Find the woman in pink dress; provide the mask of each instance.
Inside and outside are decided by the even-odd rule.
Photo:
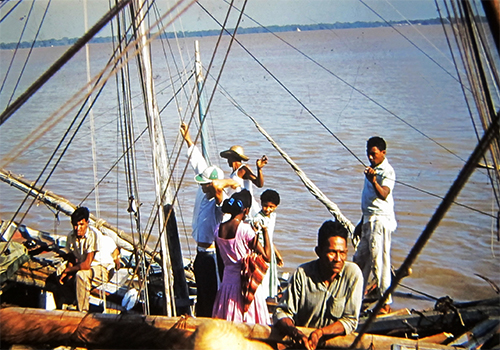
[[[244,189],[224,201],[222,207],[222,212],[231,214],[231,219],[219,225],[215,232],[216,243],[224,263],[224,272],[223,279],[216,296],[212,317],[233,321],[267,325],[270,321],[264,292],[260,285],[256,290],[254,299],[247,312],[243,313],[243,297],[241,289],[241,273],[242,259],[253,251],[259,252],[268,263],[270,259],[271,253],[267,230],[263,230],[266,250],[261,246],[253,228],[247,223],[243,222],[251,207],[252,197],[248,190]]]

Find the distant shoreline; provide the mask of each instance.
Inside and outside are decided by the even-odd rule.
[[[438,17],[433,19],[403,21],[375,22],[359,22],[341,23],[339,22],[327,24],[329,23],[302,25],[297,25],[275,26],[261,27],[239,28],[238,34],[264,33],[269,31],[274,33],[281,32],[300,31],[323,30],[358,28],[367,28],[397,26],[408,25],[408,22],[414,25],[432,25],[441,24],[441,21]],[[7,50],[12,50],[18,48],[43,47],[60,46],[66,46],[74,44],[79,38],[65,38],[59,39],[54,39],[39,41],[34,43],[25,41],[20,43],[0,43],[0,49]],[[183,32],[182,37],[197,37],[214,36],[219,35],[220,30],[206,30],[202,31]],[[113,37],[95,37],[89,43],[103,43],[112,42]],[[167,32],[159,37],[168,39],[177,37],[175,32]]]

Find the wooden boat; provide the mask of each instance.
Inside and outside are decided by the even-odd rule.
[[[55,269],[57,257],[46,253],[56,246],[49,234],[23,227],[9,233],[14,237],[13,244],[24,248],[24,259],[12,261],[15,270],[2,284],[2,301],[16,303],[23,306],[41,307],[46,309],[7,307],[0,308],[0,330],[3,344],[23,344],[36,347],[67,345],[92,348],[97,347],[114,349],[133,348],[170,349],[195,349],[195,339],[205,339],[204,332],[216,333],[219,337],[236,336],[243,342],[250,340],[266,344],[273,348],[290,345],[291,341],[268,326],[241,324],[186,316],[174,318],[159,316],[143,316],[137,307],[127,310],[122,300],[127,290],[119,287],[127,283],[107,282],[106,314],[101,314],[103,301],[98,293],[91,299],[94,303],[91,314],[69,311],[55,310],[45,291],[45,280]],[[431,349],[455,349],[454,346],[471,348],[481,344],[488,348],[497,344],[500,327],[500,296],[494,299],[463,303],[457,303],[448,298],[438,300],[434,309],[417,311],[406,309],[375,319],[355,348],[362,349],[373,347],[380,349],[408,348]],[[357,334],[348,336],[337,337],[327,341],[323,348],[349,348]],[[369,317],[363,316],[358,329],[362,327]],[[23,244],[34,240],[36,244],[27,247]],[[313,329],[302,328],[304,334],[309,334]],[[257,348],[262,344],[251,343]]]
[[[233,329],[245,338],[264,342],[277,349],[278,344],[287,345],[291,341],[284,338],[267,326],[228,322],[220,320],[188,317],[172,318],[160,316],[143,316],[135,314],[112,315],[96,313],[88,314],[71,311],[51,311],[11,307],[0,309],[2,340],[8,344],[16,344],[21,343],[35,346],[69,344],[73,346],[100,347],[117,349],[128,348],[159,348],[192,348],[196,331],[202,324],[206,327],[214,327],[220,331],[219,336],[223,336],[226,328]],[[458,305],[453,309],[417,312],[413,311],[411,315],[392,316],[380,318],[374,323],[355,349],[367,349],[373,347],[380,349],[408,348],[431,349],[441,349],[472,348],[482,344],[488,348],[498,344],[498,332],[500,328],[500,299],[496,299]],[[332,338],[326,342],[325,348],[347,348],[352,344],[355,335]],[[312,329],[300,328],[307,335]]]
[[[1,286],[3,302],[28,307],[40,307],[50,310],[55,309],[55,301],[47,285],[47,280],[58,268],[64,262],[64,245],[59,244],[65,241],[66,236],[60,236],[54,240],[49,232],[41,232],[22,225],[1,221],[2,225],[9,225],[6,238],[10,241],[8,256],[0,261],[0,266],[5,267],[5,272],[2,272]],[[122,268],[114,272],[107,284],[91,290],[91,311],[100,311],[105,310],[109,312],[130,311],[133,307],[140,312],[140,305],[136,305],[136,300],[127,306],[127,300],[123,300],[127,292],[140,290],[140,282],[134,275],[135,266],[132,253],[122,250]],[[151,303],[152,310],[157,313],[162,313],[162,299],[155,295],[162,290],[161,280],[158,276],[161,266],[151,259],[152,266],[150,276],[151,281],[149,298]],[[185,273],[187,282],[191,287],[193,296],[197,295],[192,271],[187,267]],[[0,245],[5,245],[4,241]]]
[[[172,328],[186,327],[187,331],[175,332],[174,337],[186,342],[179,346],[193,347],[195,330],[208,320],[150,316],[97,314],[84,315],[76,312],[7,308],[0,310],[1,340],[7,344],[31,344],[35,346],[69,344],[76,346],[119,348],[168,347],[163,342],[172,342],[172,349],[178,345],[165,338]],[[348,348],[357,339],[356,348],[448,348],[452,346],[493,348],[498,346],[498,304],[496,299],[484,305],[471,305],[460,307],[455,303],[444,303],[449,308],[374,319],[370,316],[360,322],[360,336],[338,337],[328,341],[326,346],[336,348]],[[157,165],[157,160],[166,158],[160,151],[166,147],[162,144],[163,135],[151,132],[159,130],[158,113],[152,74],[146,74],[141,84],[144,88],[148,129],[151,133],[155,173],[151,188],[157,198],[151,218],[159,218],[157,237],[154,248],[142,241],[149,231],[143,229],[137,216],[140,203],[135,202],[133,196],[126,196],[125,201],[130,200],[130,217],[137,226],[137,236],[132,249],[145,254],[136,254],[137,266],[145,267],[155,261],[162,269],[162,274],[152,276],[144,270],[136,274],[137,283],[140,287],[140,308],[145,314],[158,313],[173,315],[190,306],[186,290],[183,261],[168,254],[181,251],[177,247],[178,237],[169,227],[169,219],[174,216],[171,210],[173,199],[165,201],[164,194],[172,177],[162,172],[166,165]],[[139,29],[146,24],[142,21],[141,4],[135,3],[137,35],[134,42],[125,43],[128,34],[123,35],[123,46],[116,50],[123,52],[112,65],[107,66],[110,77],[118,72],[126,76],[127,54],[135,55],[145,62],[149,61],[148,45],[156,36],[149,27],[148,33],[139,34]],[[42,268],[43,262],[56,257],[42,256],[35,266],[13,268],[5,274],[2,286],[2,299],[7,300],[9,288],[21,284],[31,285],[43,290],[43,279],[53,271],[55,260]],[[289,345],[288,339],[281,339],[268,327],[235,325],[245,337],[265,342],[276,348]],[[6,235],[4,227],[1,234],[7,242],[14,242],[16,237],[20,242],[29,244],[30,240],[36,238],[34,250],[54,246],[61,237],[49,240],[44,233],[23,235],[23,229]],[[314,185],[305,177],[300,178],[328,208],[331,213],[352,229],[352,224],[342,216],[337,207]],[[482,142],[477,153],[483,153],[492,139],[498,139],[498,113],[490,110],[491,116],[484,128],[489,134],[489,141]],[[27,100],[35,92],[30,90],[3,112],[0,119],[2,124],[15,114],[23,100]],[[148,340],[130,340],[132,334],[146,332],[139,324],[145,324],[148,329],[154,328]],[[85,44],[83,40],[76,43],[57,63],[61,64]],[[123,0],[106,15],[107,20],[118,14],[130,1]],[[45,201],[44,184],[34,196],[39,203]],[[33,259],[25,263],[26,255],[21,253],[15,264],[25,266],[33,263]],[[99,81],[102,76],[97,76],[92,82],[95,94],[102,85]],[[412,257],[396,277],[398,282],[415,257]],[[163,304],[157,307],[150,297],[160,294]],[[104,18],[88,32],[95,34],[104,24]],[[127,154],[134,146],[132,135],[128,135],[130,143],[125,147]],[[115,332],[123,328],[129,332],[128,336],[118,337]],[[35,89],[45,83],[45,75],[34,85]],[[303,172],[292,161],[291,166],[298,174]],[[429,239],[432,230],[430,225],[423,240]],[[475,166],[481,154],[476,154],[471,163]],[[116,236],[124,239],[124,232],[117,231]],[[203,127],[199,127],[199,137],[204,137]],[[280,146],[272,145],[286,158]],[[27,190],[30,194],[35,186],[28,184]],[[437,225],[440,218],[436,216],[431,225]],[[65,212],[63,206],[58,204],[57,211]],[[165,13],[172,13],[181,2]],[[399,336],[395,338],[387,338],[381,334]],[[196,105],[202,106],[199,93]],[[204,111],[199,124],[204,125]],[[152,286],[162,286],[158,289],[145,289]],[[438,208],[444,216],[445,206]],[[454,188],[452,196],[456,194],[459,188]],[[491,169],[500,169],[496,163]],[[13,176],[6,172],[4,178]],[[158,250],[164,254],[160,259]],[[54,333],[52,327],[60,331]],[[132,105],[131,100],[124,103]],[[91,39],[91,33],[85,39]],[[312,330],[303,330],[306,334]],[[143,67],[146,72],[150,67]]]

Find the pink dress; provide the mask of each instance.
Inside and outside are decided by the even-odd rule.
[[[219,225],[215,231],[215,238],[222,258],[224,263],[224,273],[222,282],[217,293],[213,309],[212,316],[216,318],[224,319],[230,321],[268,325],[270,320],[264,292],[260,285],[255,292],[255,298],[250,307],[247,313],[243,314],[243,298],[241,290],[240,274],[241,268],[241,259],[251,252],[248,243],[254,238],[255,232],[248,223],[240,223],[234,238],[230,239],[224,239],[219,237]]]

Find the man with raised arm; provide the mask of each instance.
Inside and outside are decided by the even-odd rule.
[[[194,179],[200,185],[195,202],[192,221],[193,237],[197,243],[197,253],[194,264],[194,272],[197,289],[197,300],[195,308],[196,317],[211,317],[213,306],[220,281],[219,268],[217,264],[216,248],[214,241],[214,233],[215,229],[221,221],[223,216],[220,206],[225,198],[224,187],[238,188],[239,184],[231,179],[224,179],[223,171],[216,166],[209,166],[198,148],[192,141],[186,123],[181,123],[180,132],[188,147],[188,156],[196,175]]]

